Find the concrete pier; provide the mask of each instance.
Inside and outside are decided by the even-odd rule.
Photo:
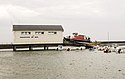
[[[17,49],[19,49],[28,48],[30,52],[31,51],[34,49],[32,48],[43,47],[43,50],[49,50],[49,47],[57,47],[57,49],[60,45],[61,47],[66,46],[73,46],[77,47],[84,46],[87,48],[88,48],[88,46],[89,45],[81,44],[73,44],[59,43],[55,43],[57,44],[54,43],[50,44],[2,44],[0,45],[0,49],[13,49],[13,51],[17,51]],[[89,46],[90,47],[91,47],[93,46]],[[60,47],[60,49],[61,49],[61,48]]]

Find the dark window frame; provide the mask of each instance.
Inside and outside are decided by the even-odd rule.
[[[53,35],[57,34],[57,32],[49,31],[48,34],[55,34]]]
[[[30,35],[32,33],[30,32],[21,32],[21,35]]]
[[[44,32],[35,32],[36,35],[40,35],[44,34]]]

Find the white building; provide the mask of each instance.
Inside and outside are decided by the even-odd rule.
[[[40,44],[55,43],[63,43],[63,32],[64,30],[62,26],[60,25],[13,25],[14,40],[14,44],[38,44],[36,43]]]

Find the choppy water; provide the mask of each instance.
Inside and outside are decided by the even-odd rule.
[[[0,79],[125,79],[125,54],[107,53],[109,54],[105,53],[96,51],[82,50],[83,51],[78,50],[76,51],[32,51],[8,52],[0,52]]]

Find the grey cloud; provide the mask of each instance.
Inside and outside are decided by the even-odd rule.
[[[113,40],[124,40],[125,38],[123,35],[124,31],[123,29],[125,25],[124,21],[125,19],[125,1],[123,0],[1,0],[0,3],[2,7],[5,7],[8,13],[8,14],[4,15],[4,19],[6,15],[8,16],[8,19],[11,18],[13,22],[13,24],[61,24],[64,26],[65,30],[64,35],[68,35],[72,33],[73,32],[79,32],[85,34],[89,36],[94,40],[106,40],[107,38],[107,32],[110,32],[110,39]],[[8,25],[3,24],[2,28],[3,27],[5,29],[10,29],[10,27],[5,27]],[[2,23],[2,18],[1,20],[0,18],[0,23]]]

